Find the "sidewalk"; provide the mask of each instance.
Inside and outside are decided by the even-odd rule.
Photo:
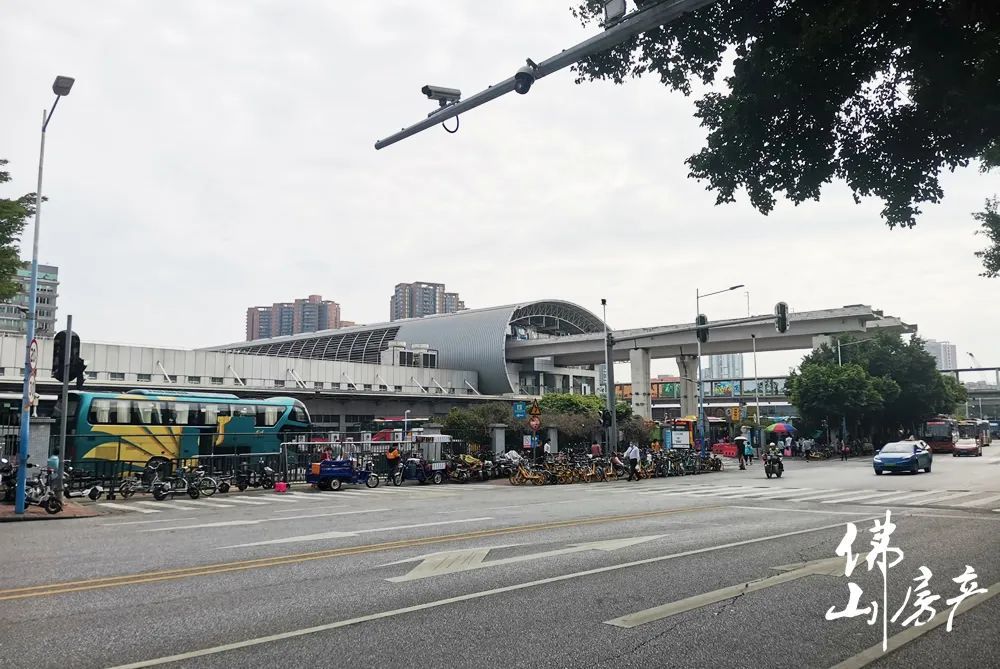
[[[28,506],[23,515],[15,514],[14,505],[0,504],[0,523],[7,522],[54,520],[93,517],[97,517],[103,515],[94,509],[90,509],[68,500],[64,500],[63,510],[57,514],[49,514],[39,506]]]

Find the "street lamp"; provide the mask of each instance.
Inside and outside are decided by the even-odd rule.
[[[37,306],[38,255],[45,141],[47,126],[61,97],[68,95],[74,83],[74,78],[59,75],[53,83],[52,88],[56,98],[51,110],[43,110],[41,131],[40,150],[36,195],[32,258],[27,319],[23,392],[19,444],[17,482],[15,505],[15,514],[25,513],[26,470],[30,432],[30,413],[37,361],[32,361],[32,350],[37,351],[37,347],[32,347],[35,337]]]
[[[702,373],[701,348],[701,339],[696,336],[697,348],[698,383],[697,384],[698,414],[697,421],[699,428],[699,437],[701,441],[702,454],[704,455],[707,450],[705,440],[705,420],[703,402]],[[744,287],[744,284],[739,284],[725,289],[703,294],[696,287],[696,322],[701,314],[700,309],[700,298],[706,297],[740,289]]]
[[[403,436],[404,442],[409,443],[408,434],[408,427],[409,415],[412,411],[408,409],[404,411],[404,432]]]
[[[606,317],[606,311],[607,299],[601,298],[602,318],[604,329],[605,367],[605,396],[606,409],[609,413],[609,424],[606,430],[606,444],[605,455],[610,456],[613,448],[617,446],[616,394],[612,383],[613,375],[611,366],[613,362],[610,357],[610,337]]]

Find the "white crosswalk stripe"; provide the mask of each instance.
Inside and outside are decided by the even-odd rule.
[[[968,491],[964,491],[960,492],[952,492],[943,496],[937,496],[911,503],[914,505],[937,505],[943,501],[967,496],[971,494],[976,494]],[[940,491],[947,494],[950,491]]]
[[[138,508],[132,505],[105,502],[97,505],[101,507],[133,512],[136,512],[144,514],[158,513],[158,510],[154,510],[142,508]]]
[[[186,505],[200,506],[216,508],[233,508],[233,505],[199,500],[190,500],[190,499],[183,502]]]
[[[271,500],[264,501],[262,500],[253,500],[234,497],[225,497],[225,503],[228,504],[259,505],[267,505],[271,503]]]
[[[184,506],[183,503],[179,503],[170,501],[135,501],[134,504],[161,510],[171,509],[188,510],[186,511],[199,510],[195,507],[191,506]]]
[[[1000,500],[1000,494],[998,494],[983,499],[983,498],[957,504],[958,507],[976,507],[980,506],[984,507],[996,501]]]

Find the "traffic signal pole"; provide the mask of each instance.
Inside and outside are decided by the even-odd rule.
[[[66,439],[68,415],[68,392],[70,376],[70,366],[73,336],[72,322],[73,316],[68,314],[67,319],[65,342],[63,347],[61,405],[60,429],[57,450],[55,454],[58,460],[54,489],[57,495],[61,495],[63,488],[63,479],[65,468]]]
[[[531,68],[534,81],[570,66],[589,56],[609,49],[639,34],[676,20],[686,14],[713,3],[717,0],[663,0],[631,13],[599,34],[561,51]],[[515,77],[510,77],[461,101],[446,105],[419,122],[375,143],[376,150],[382,149],[515,90]]]

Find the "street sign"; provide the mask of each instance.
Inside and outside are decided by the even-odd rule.
[[[532,415],[528,422],[529,428],[533,431],[537,432],[541,426],[540,418],[536,415]]]
[[[38,359],[38,344],[37,339],[32,339],[29,349],[29,364],[31,372],[37,369]]]
[[[513,414],[514,418],[519,419],[524,419],[527,414],[527,403],[523,401],[519,401],[513,403]]]
[[[523,435],[523,448],[528,449],[532,448],[532,439],[531,435]]]
[[[538,405],[537,400],[533,400],[530,410],[529,409],[529,414],[534,417],[540,416],[542,412]]]

